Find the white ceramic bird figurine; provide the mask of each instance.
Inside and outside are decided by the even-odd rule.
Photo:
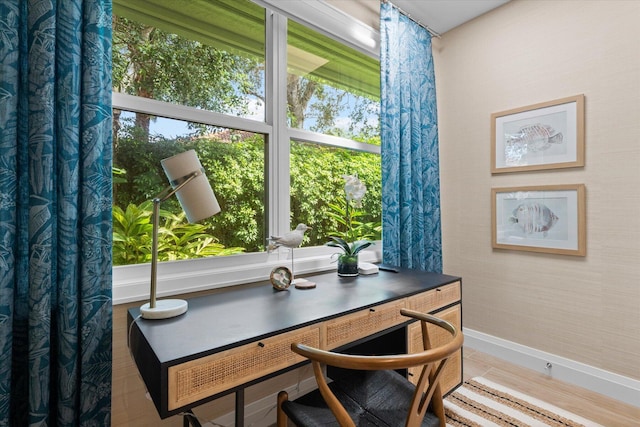
[[[285,233],[281,236],[272,236],[267,240],[269,240],[269,244],[267,248],[270,252],[281,246],[293,249],[294,248],[299,247],[303,240],[305,231],[312,228],[300,222],[294,230]]]

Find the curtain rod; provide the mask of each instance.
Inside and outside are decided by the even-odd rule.
[[[437,38],[441,38],[441,35],[435,31],[431,29],[428,25],[424,24],[423,24],[418,20],[413,19],[410,14],[405,11],[396,5],[392,3],[388,0],[381,0],[381,3],[389,4],[394,8],[395,8],[401,13],[421,27],[428,31],[431,35]]]

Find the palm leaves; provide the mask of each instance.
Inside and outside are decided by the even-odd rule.
[[[226,247],[218,242],[210,233],[207,226],[203,224],[191,224],[186,221],[184,212],[176,214],[160,209],[160,226],[158,232],[158,260],[163,261],[229,255],[243,252],[245,248],[237,247]],[[152,209],[151,202],[145,202],[139,205],[131,204],[124,210],[117,206],[113,206],[113,265],[123,265],[151,262],[152,230],[153,226],[151,222]]]

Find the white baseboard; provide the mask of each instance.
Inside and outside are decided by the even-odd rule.
[[[464,346],[486,353],[512,363],[550,376],[556,379],[593,391],[640,408],[640,381],[538,350],[476,331],[464,328],[465,340]]]

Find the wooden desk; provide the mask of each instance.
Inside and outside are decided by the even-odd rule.
[[[315,289],[301,290],[292,287],[285,291],[277,291],[267,282],[191,299],[187,313],[175,318],[163,320],[150,320],[139,318],[139,308],[128,310],[128,322],[131,327],[130,346],[133,357],[161,418],[172,416],[229,393],[236,392],[236,426],[242,425],[245,387],[299,366],[305,360],[290,350],[291,342],[301,342],[326,349],[345,348],[391,331],[406,330],[406,348],[398,351],[414,351],[421,347],[419,332],[398,312],[404,307],[439,315],[461,328],[461,278],[452,276],[401,269],[398,273],[381,271],[377,274],[352,278],[340,278],[334,271],[307,277],[318,284]],[[445,392],[457,387],[462,382],[462,359],[460,353],[450,363],[443,381]]]

